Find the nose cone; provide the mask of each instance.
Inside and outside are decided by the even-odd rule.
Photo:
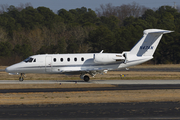
[[[14,64],[14,65],[8,67],[4,70],[8,73],[17,73],[18,71],[18,64]]]
[[[10,67],[8,67],[4,70],[8,73],[11,73],[12,72],[12,68]]]

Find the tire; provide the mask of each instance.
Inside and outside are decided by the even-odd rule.
[[[24,80],[23,77],[20,77],[19,80],[20,81],[22,82]]]
[[[84,77],[84,81],[87,82],[90,80],[89,76],[85,75]]]

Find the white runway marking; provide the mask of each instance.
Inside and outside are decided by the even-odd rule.
[[[85,82],[81,80],[25,80],[22,82],[21,82],[17,80],[0,80],[0,84],[76,84],[74,83],[79,84],[106,84],[123,85],[139,85],[137,84],[144,85],[142,84],[147,85],[162,85],[166,84],[166,85],[170,84],[168,85],[180,84],[180,80],[92,80],[88,82]]]

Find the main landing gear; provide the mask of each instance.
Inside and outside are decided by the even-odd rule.
[[[80,75],[80,78],[84,80],[86,82],[88,82],[90,80],[89,76],[85,75]]]
[[[26,75],[25,74],[21,73],[21,77],[20,75],[19,80],[21,82],[25,79],[22,77]]]
[[[90,80],[89,76],[85,75],[84,77],[84,81],[87,82]]]

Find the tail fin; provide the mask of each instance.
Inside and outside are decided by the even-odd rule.
[[[152,56],[154,53],[163,35],[163,34],[172,32],[172,31],[157,29],[147,29],[146,31],[145,29],[143,33],[145,34],[143,36],[135,46],[130,50],[129,54],[134,54],[138,56]]]

